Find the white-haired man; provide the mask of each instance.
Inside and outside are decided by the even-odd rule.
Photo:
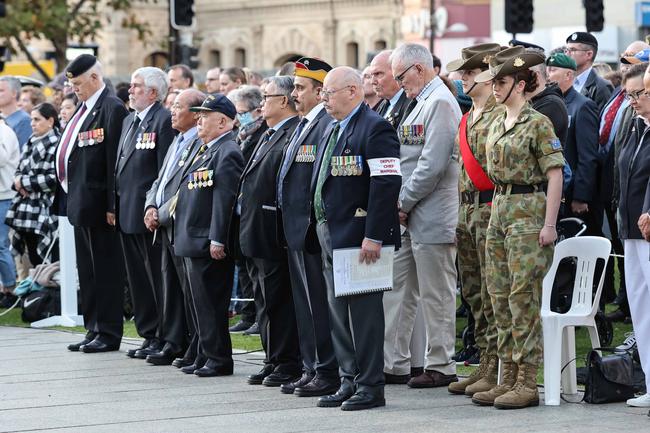
[[[401,224],[407,228],[402,237],[402,247],[395,257],[394,289],[404,291],[401,307],[401,325],[405,331],[400,337],[406,341],[401,345],[407,348],[419,301],[427,329],[428,346],[424,373],[409,380],[408,385],[415,388],[445,386],[457,380],[454,362],[451,358],[454,352],[455,328],[456,252],[455,241],[459,207],[458,186],[459,167],[457,151],[454,143],[461,116],[461,111],[454,97],[436,73],[431,53],[423,46],[416,44],[406,44],[397,48],[390,56],[393,75],[404,90],[408,98],[415,99],[417,103],[398,129],[401,147],[402,184],[399,201]]]
[[[167,93],[166,74],[156,67],[142,67],[132,74],[129,91],[129,104],[134,111],[124,119],[115,168],[115,183],[116,221],[122,244],[128,280],[133,306],[134,320],[138,334],[145,339],[143,344],[139,350],[129,350],[126,356],[145,359],[147,355],[158,352],[164,343],[159,340],[160,333],[160,320],[162,316],[161,251],[160,241],[154,243],[154,234],[146,228],[143,219],[146,193],[156,179],[168,149],[175,135],[171,123],[171,114],[160,104]]]

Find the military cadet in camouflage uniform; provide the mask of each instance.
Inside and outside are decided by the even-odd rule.
[[[499,52],[490,62],[490,69],[475,77],[476,82],[493,81],[493,90],[497,103],[504,105],[506,110],[495,120],[490,129],[486,146],[488,175],[496,186],[486,241],[487,288],[491,298],[496,320],[498,334],[497,349],[503,372],[502,383],[485,392],[474,393],[472,402],[482,405],[493,405],[498,408],[520,408],[539,405],[536,377],[542,354],[540,303],[543,278],[552,261],[552,246],[557,237],[555,223],[561,197],[563,157],[561,146],[548,119],[531,108],[526,101],[523,93],[533,91],[537,85],[535,75],[527,68],[544,62],[544,55],[525,52],[520,46]]]
[[[500,44],[482,44],[462,49],[462,58],[449,63],[447,67],[448,72],[458,71],[462,72],[461,80],[465,94],[471,97],[473,106],[463,117],[459,134],[456,139],[461,163],[460,167],[459,186],[461,202],[458,225],[456,230],[459,268],[462,285],[462,295],[469,305],[475,321],[475,341],[480,350],[480,365],[469,377],[461,381],[449,384],[448,391],[454,394],[465,394],[470,396],[477,392],[488,391],[497,384],[498,359],[497,354],[497,333],[492,306],[485,282],[485,237],[491,210],[490,204],[493,198],[494,186],[487,176],[485,145],[490,126],[504,110],[503,106],[497,106],[493,95],[490,82],[476,83],[473,78],[489,68],[489,59],[501,50]]]

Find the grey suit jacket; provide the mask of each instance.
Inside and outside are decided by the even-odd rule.
[[[416,105],[398,129],[401,145],[400,152],[401,158],[402,186],[400,194],[401,210],[408,213],[408,230],[413,241],[426,244],[454,243],[458,217],[459,200],[458,189],[458,178],[459,174],[458,151],[455,146],[455,139],[462,114],[455,98],[439,77],[435,77],[432,83],[425,91]],[[424,139],[419,142],[410,141],[405,137],[404,130],[416,125],[424,128]]]

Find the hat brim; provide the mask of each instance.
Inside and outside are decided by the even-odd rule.
[[[493,68],[492,69],[492,70],[489,69],[480,73],[474,77],[474,81],[477,83],[482,83],[490,81],[498,77],[500,69],[501,69],[502,65],[498,65],[497,67]]]
[[[211,109],[207,107],[199,106],[195,107],[190,107],[189,110],[191,112],[217,112],[217,110]]]
[[[533,53],[520,53],[512,56],[490,70],[485,71],[475,77],[475,82],[484,82],[500,78],[521,71],[526,70],[536,65],[543,64],[545,60],[544,56]],[[517,60],[523,62],[519,65],[515,66]]]
[[[624,64],[634,64],[645,63],[640,59],[639,59],[634,56],[626,56],[620,58],[620,62]]]
[[[447,64],[446,68],[448,72],[453,72],[463,70],[483,69],[489,65],[483,61],[487,56],[493,55],[497,52],[488,52],[484,52],[478,53],[467,59],[459,59],[452,61]]]

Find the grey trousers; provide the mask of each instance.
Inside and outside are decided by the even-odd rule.
[[[353,381],[357,391],[365,389],[375,391],[384,387],[383,360],[384,316],[382,300],[383,292],[362,295],[358,295],[335,298],[334,293],[334,286],[332,262],[332,251],[330,235],[327,223],[317,225],[317,234],[322,250],[323,272],[327,289],[332,340],[336,357],[339,363],[339,374],[342,380]]]

